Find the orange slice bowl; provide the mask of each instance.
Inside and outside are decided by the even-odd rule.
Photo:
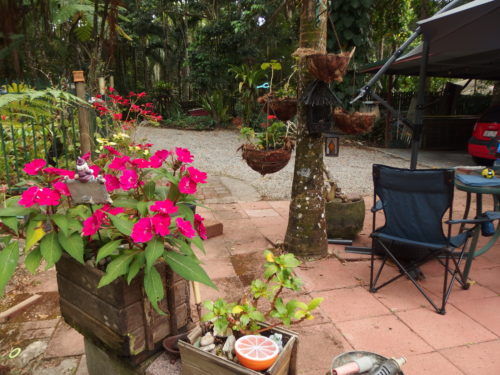
[[[279,354],[279,347],[275,342],[265,336],[251,335],[246,335],[237,340],[235,344],[235,351],[240,364],[247,368],[257,371],[265,370],[272,366]]]

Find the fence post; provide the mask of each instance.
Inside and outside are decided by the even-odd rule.
[[[90,121],[88,109],[83,107],[84,106],[79,106],[78,113],[79,122],[80,140],[80,148],[82,155],[88,152],[91,152]],[[84,76],[84,71],[73,71],[73,77],[76,89],[76,94],[81,100],[86,100],[86,88]]]

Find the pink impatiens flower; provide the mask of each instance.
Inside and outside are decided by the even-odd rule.
[[[152,217],[152,223],[154,227],[154,230],[158,235],[163,236],[170,234],[170,230],[169,227],[171,223],[171,219],[169,215],[167,214],[157,214]]]
[[[98,232],[98,231],[103,224],[105,219],[106,215],[103,210],[96,210],[93,215],[84,220],[83,225],[82,234],[85,236],[89,236],[93,235]]]
[[[111,146],[106,145],[105,147],[104,145],[104,149],[105,149],[111,154],[117,156],[121,156],[121,153],[115,149]]]
[[[34,186],[23,192],[22,196],[18,203],[25,207],[30,207],[35,204],[44,205],[55,206],[59,204],[61,196],[59,192],[52,190],[49,188],[41,188]]]
[[[184,148],[176,147],[175,151],[177,156],[178,160],[185,163],[190,163],[193,161],[193,157],[188,149]]]
[[[74,178],[76,172],[68,170],[59,168],[49,167],[43,170],[44,173],[51,175],[55,175],[63,177],[67,176],[68,177],[72,179]]]
[[[126,165],[129,161],[131,159],[127,156],[122,156],[124,157],[115,157],[109,165],[108,168],[122,171],[126,169],[127,168]]]
[[[99,174],[101,169],[100,167],[96,165],[93,165],[89,167],[93,172],[93,176],[96,178],[97,178]]]
[[[137,173],[133,170],[125,170],[120,178],[120,188],[126,191],[128,190],[137,188],[138,184],[138,177]]]
[[[161,167],[164,161],[168,158],[169,154],[170,154],[168,150],[157,150],[151,157],[149,161],[151,167],[153,168],[157,168]]]
[[[195,228],[201,238],[205,240],[206,239],[207,239],[206,229],[203,223],[204,218],[198,214],[195,214],[194,217],[194,222]]]
[[[154,236],[152,219],[149,217],[144,218],[140,218],[138,222],[134,224],[131,235],[131,237],[135,243],[149,242]]]
[[[170,214],[175,213],[179,210],[178,209],[173,202],[167,199],[163,201],[156,201],[154,204],[150,206],[150,210],[154,212],[157,212],[163,214]]]
[[[71,195],[67,185],[66,183],[60,181],[53,183],[53,188],[62,195],[69,196]]]
[[[176,222],[177,226],[180,233],[189,238],[192,238],[196,236],[196,233],[191,224],[188,220],[185,220],[179,217],[176,220]]]
[[[23,171],[29,175],[35,175],[46,165],[46,161],[43,159],[35,159],[29,163],[25,164]]]
[[[110,174],[106,174],[108,175],[105,175],[105,186],[107,191],[110,192],[114,191],[115,190],[120,189],[120,183],[119,179],[115,176]]]
[[[138,168],[142,169],[143,168],[148,168],[150,167],[150,163],[149,161],[142,158],[137,158],[132,160],[131,159],[131,164]]]
[[[23,206],[26,207],[30,207],[37,203],[36,202],[35,200],[39,189],[37,186],[33,186],[23,192],[21,198],[18,203]]]
[[[190,177],[186,176],[185,176],[180,179],[178,187],[180,192],[184,194],[192,194],[196,193],[197,184]]]
[[[206,183],[207,174],[193,167],[188,167],[187,171],[188,169],[189,176],[191,179],[193,181],[197,183]]]

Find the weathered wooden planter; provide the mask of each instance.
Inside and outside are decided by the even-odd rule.
[[[127,357],[130,363],[138,363],[160,349],[162,340],[171,333],[170,315],[160,315],[153,310],[143,291],[143,278],[139,275],[128,285],[124,279],[120,278],[108,285],[101,288],[96,288],[104,272],[83,264],[64,254],[56,266],[58,286],[60,295],[60,306],[62,315],[66,322],[95,343],[116,356]],[[179,332],[185,330],[189,320],[189,285],[187,281],[174,274],[175,310]],[[168,267],[164,264],[157,264],[157,268],[164,281]],[[167,297],[159,303],[163,311],[167,311]]]
[[[298,336],[294,332],[279,328],[275,328],[267,332],[269,335],[273,333],[279,333],[283,335],[284,345],[283,351],[279,355],[274,364],[267,370],[263,372],[254,371],[226,359],[204,351],[195,347],[189,343],[181,341],[178,343],[181,355],[182,365],[182,375],[260,375],[264,374],[269,375],[296,375],[296,354],[298,343]]]
[[[277,172],[286,166],[290,160],[293,148],[293,142],[289,145],[285,145],[283,148],[275,150],[262,150],[256,149],[252,144],[246,144],[242,146],[242,157],[251,168],[263,175]]]
[[[343,202],[331,201],[326,203],[325,207],[325,211],[327,227],[327,234],[329,238],[354,239],[357,234],[363,229],[365,214],[365,204],[362,198],[358,200],[350,202]]]

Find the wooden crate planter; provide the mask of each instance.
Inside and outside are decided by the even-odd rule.
[[[128,285],[124,279],[120,278],[108,285],[101,288],[96,288],[104,272],[94,268],[80,263],[64,254],[56,266],[60,301],[61,314],[67,323],[98,345],[118,356],[131,357],[131,363],[138,362],[160,349],[162,340],[169,335],[171,331],[169,314],[164,316],[156,313],[143,293],[143,278],[139,275]],[[187,281],[174,274],[174,284],[177,324],[179,331],[185,330],[189,321],[189,285]],[[164,264],[157,264],[157,268],[164,281],[168,267]],[[158,303],[163,311],[167,311],[167,298]]]
[[[294,332],[278,328],[269,331],[269,334],[276,333],[282,334],[285,343],[284,348],[273,365],[267,370],[263,372],[258,372],[244,367],[226,359],[201,350],[186,342],[179,341],[179,347],[181,355],[182,365],[182,375],[284,375],[296,375],[296,354],[298,343],[298,336]]]

